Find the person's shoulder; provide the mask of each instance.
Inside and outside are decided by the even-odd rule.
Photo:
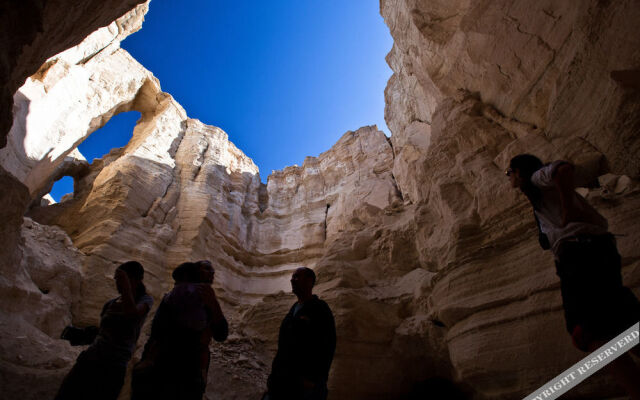
[[[289,310],[288,314],[292,314],[293,313],[295,309],[298,304],[298,302],[294,302],[296,303],[293,303],[289,309]]]
[[[573,168],[573,164],[571,162],[564,160],[556,160],[547,165],[551,174],[554,175],[560,167],[568,167]]]
[[[531,179],[532,183],[537,186],[542,188],[554,186],[554,176],[558,168],[563,165],[572,165],[568,162],[563,160],[556,160],[552,162],[544,165],[539,169],[532,174]]]
[[[101,316],[108,312],[113,304],[121,297],[119,295],[118,297],[108,300],[103,306],[102,310],[101,311]]]
[[[313,300],[312,300],[314,304],[315,307],[320,309],[325,310],[331,313],[331,309],[327,302],[321,299],[316,295],[314,295]]]
[[[122,297],[120,296],[113,298],[109,300],[104,304],[103,309],[107,309],[108,308],[112,305],[118,300]]]
[[[143,294],[137,302],[139,304],[146,304],[151,308],[154,302],[153,298],[148,294]]]
[[[117,300],[121,298],[121,296],[117,296],[117,297],[107,300],[107,303],[106,301],[105,306],[108,305],[112,304],[117,301]]]

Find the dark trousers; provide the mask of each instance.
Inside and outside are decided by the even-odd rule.
[[[142,370],[134,367],[132,378],[132,400],[201,400],[204,394],[206,387],[206,372],[199,368],[199,363],[192,362],[187,362],[183,359],[178,358],[170,360],[164,360],[151,367]]]
[[[117,366],[106,364],[100,360],[92,358],[86,351],[80,354],[75,364],[63,381],[54,400],[84,400],[88,399],[105,400],[116,400],[123,385],[126,371],[126,366]]]
[[[618,252],[613,234],[578,237],[560,244],[556,257],[556,270],[561,282],[561,290],[567,330],[572,334],[579,331],[586,342],[611,339],[629,327],[640,319],[640,306],[637,299],[629,289],[623,286],[621,274],[621,258]],[[584,351],[585,343],[576,345]]]
[[[301,377],[294,376],[284,377],[276,377],[272,374],[269,378],[268,383],[269,391],[263,396],[263,400],[326,400],[328,393],[326,381],[316,382],[314,387],[310,388],[304,387]]]
[[[202,400],[206,386],[205,382],[197,375],[193,375],[191,376],[165,376],[158,384],[159,391],[154,400]]]

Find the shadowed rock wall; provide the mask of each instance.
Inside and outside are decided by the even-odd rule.
[[[134,9],[134,15],[141,20],[148,9],[148,1],[140,0],[101,0],[77,2],[65,0],[19,0],[0,3],[0,148],[6,144],[6,137],[12,124],[12,98],[17,89],[44,64],[47,59],[78,44],[91,34],[100,28],[108,26],[124,14]],[[129,29],[126,24],[118,24],[117,29],[124,33]]]
[[[640,278],[638,251],[638,187],[638,149],[640,128],[638,70],[640,64],[638,20],[640,8],[637,2],[570,1],[448,1],[382,0],[381,11],[395,41],[387,60],[394,72],[386,89],[386,122],[391,129],[395,155],[394,174],[405,199],[413,205],[421,221],[415,244],[423,266],[435,273],[430,293],[419,300],[425,303],[426,313],[444,324],[444,336],[456,380],[470,385],[480,398],[521,398],[578,360],[583,355],[572,349],[564,327],[559,287],[551,256],[541,251],[536,243],[536,230],[526,198],[512,191],[502,172],[513,155],[528,151],[545,160],[566,159],[578,164],[582,184],[595,181],[595,186],[581,191],[609,219],[611,231],[619,235],[618,242],[623,258],[625,283],[637,291]],[[616,391],[598,376],[566,395],[570,398],[611,396]]]

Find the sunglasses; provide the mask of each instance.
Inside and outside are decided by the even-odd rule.
[[[505,170],[505,174],[507,177],[511,176],[511,174],[515,171],[511,168],[509,168]]]

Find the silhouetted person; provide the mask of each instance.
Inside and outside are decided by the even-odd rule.
[[[277,353],[273,361],[271,373],[268,379],[268,392],[264,398],[271,400],[322,400],[327,398],[327,381],[336,346],[336,335],[334,317],[327,303],[311,293],[316,280],[315,273],[311,269],[303,267],[296,270],[293,274],[291,280],[292,290],[298,299],[285,317],[280,327]]]
[[[56,400],[80,399],[80,400],[93,399],[105,400],[117,398],[123,384],[127,365],[131,357],[145,318],[153,303],[152,298],[146,294],[146,289],[142,282],[144,273],[142,265],[135,261],[129,261],[119,266],[116,270],[114,278],[120,296],[107,302],[102,309],[100,325],[97,337],[89,347],[79,355],[74,366],[65,378],[56,396]]]
[[[208,371],[210,360],[209,344],[212,337],[217,341],[224,341],[228,334],[228,325],[212,288],[214,270],[209,261],[200,261],[193,263],[184,263],[177,267],[172,275],[175,281],[174,288],[165,295],[154,317],[150,338],[145,346],[145,350],[141,362],[135,366],[132,387],[132,400],[153,399],[201,399],[206,388]]]
[[[614,236],[608,232],[608,222],[583,197],[576,193],[573,181],[573,165],[563,161],[554,161],[546,166],[534,155],[522,154],[511,159],[509,168],[506,172],[513,188],[519,188],[526,196],[532,205],[539,229],[539,238],[542,248],[554,251],[556,271],[561,283],[561,291],[567,331],[572,335],[574,345],[583,351],[592,352],[640,320],[640,305],[631,291],[622,285],[621,270],[621,261]],[[636,399],[640,399],[640,370],[627,353],[611,364],[609,369]]]

